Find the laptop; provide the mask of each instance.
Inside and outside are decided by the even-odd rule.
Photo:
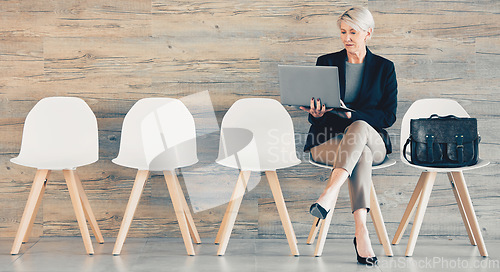
[[[340,89],[339,82],[338,67],[332,66],[308,66],[286,65],[278,65],[279,73],[279,79],[281,102],[283,105],[300,107],[301,106],[310,107],[310,103],[312,96],[316,99],[320,98],[321,103],[325,104],[326,108],[334,108],[337,110],[349,111],[354,112],[354,110],[341,106],[340,99]]]

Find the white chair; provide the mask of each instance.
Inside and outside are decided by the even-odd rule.
[[[259,98],[248,98],[236,101],[227,112],[222,120],[219,151],[219,155],[216,161],[219,164],[236,169],[240,169],[240,174],[229,203],[220,228],[217,235],[215,243],[219,245],[217,254],[220,256],[225,254],[226,249],[248,181],[249,176],[251,171],[265,171],[285,232],[291,250],[291,254],[295,256],[299,255],[296,238],[285,203],[277,175],[276,170],[293,166],[302,162],[296,157],[294,130],[292,120],[289,114],[279,102],[273,99]]]
[[[51,170],[62,170],[66,181],[72,202],[87,253],[91,256],[94,252],[86,221],[88,220],[98,242],[103,243],[103,238],[79,178],[76,172],[76,168],[98,161],[98,132],[96,118],[89,106],[81,98],[71,97],[51,97],[40,100],[32,109],[27,116],[24,125],[21,148],[18,156],[10,161],[20,165],[36,168],[37,171],[11,252],[11,254],[18,254],[23,242],[27,242],[39,207],[41,203]]]
[[[479,253],[483,256],[488,256],[488,255],[465,181],[462,171],[475,169],[486,166],[490,162],[479,159],[477,165],[457,168],[442,168],[426,167],[410,164],[404,157],[403,151],[404,144],[410,135],[410,119],[428,118],[433,114],[437,114],[441,116],[452,115],[459,117],[470,117],[464,109],[456,101],[448,99],[422,99],[413,103],[404,115],[402,122],[400,138],[401,161],[405,164],[423,170],[392,242],[394,245],[399,243],[409,222],[411,216],[417,206],[418,206],[406,251],[406,256],[412,256],[430,196],[437,172],[446,172],[450,182],[464,223],[472,246],[478,244]]]
[[[180,100],[168,98],[145,98],[136,102],[124,118],[122,130],[119,154],[112,162],[116,164],[138,170],[131,194],[113,251],[114,256],[120,254],[132,221],[145,184],[151,171],[163,171],[167,185],[186,249],[188,255],[195,255],[194,249],[191,238],[197,243],[201,243],[199,235],[195,225],[188,205],[174,169],[192,165],[198,162],[197,156],[195,123],[193,117],[187,108]]]
[[[380,208],[379,203],[373,183],[372,182],[370,204],[371,208],[370,213],[380,244],[382,244],[386,255],[389,256],[393,256],[393,252],[390,243],[389,239]],[[330,212],[324,220],[317,218],[315,218],[307,240],[307,244],[312,244],[320,228],[320,230],[314,254],[316,256],[321,256],[322,254],[328,231],[332,218],[332,212]],[[385,168],[394,165],[396,161],[386,156],[385,160],[380,164],[372,167],[373,170]],[[310,155],[309,162],[313,165],[324,168],[333,169],[332,166],[314,161]],[[332,209],[334,209],[335,203]]]

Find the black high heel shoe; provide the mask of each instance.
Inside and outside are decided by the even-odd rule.
[[[311,205],[310,210],[310,214],[316,217],[321,219],[325,219],[328,214],[330,210],[327,211],[327,210],[322,207],[319,203],[315,203]]]
[[[362,257],[358,254],[357,247],[356,237],[354,237],[354,240],[353,240],[357,256],[357,259],[358,263],[366,265],[371,266],[377,265],[378,261],[378,260],[376,256],[372,257]]]

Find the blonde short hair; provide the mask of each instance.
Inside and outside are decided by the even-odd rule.
[[[373,17],[370,11],[363,7],[352,7],[340,15],[337,21],[337,26],[338,24],[339,30],[342,21],[346,23],[350,26],[357,30],[362,30],[368,32],[370,28],[373,32],[375,25]]]

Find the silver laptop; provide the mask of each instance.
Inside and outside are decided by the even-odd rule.
[[[281,102],[283,105],[294,106],[301,106],[310,107],[311,98],[320,99],[322,104],[329,108],[334,108],[349,111],[355,111],[341,106],[340,99],[340,88],[339,83],[338,68],[334,66],[307,66],[285,65],[278,65],[279,71],[279,79]]]

